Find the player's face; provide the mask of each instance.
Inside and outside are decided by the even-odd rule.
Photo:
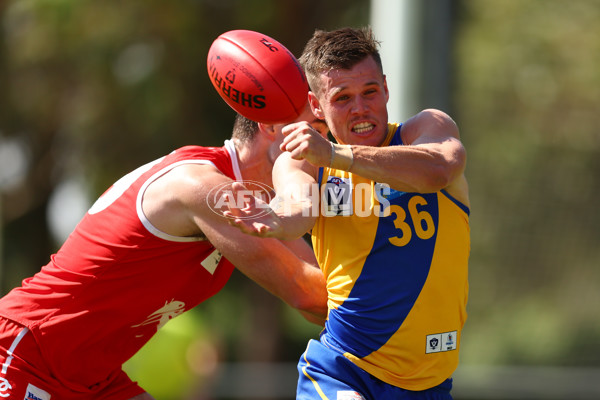
[[[380,145],[386,137],[388,116],[387,105],[389,94],[385,77],[372,57],[368,57],[349,70],[341,69],[332,70],[321,74],[319,93],[310,92],[309,97],[312,109],[316,116],[324,119],[332,134],[339,143],[376,146]]]

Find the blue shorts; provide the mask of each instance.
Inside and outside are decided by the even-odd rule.
[[[301,357],[298,365],[299,377],[296,400],[313,400],[317,399],[330,400],[453,400],[450,392],[452,388],[452,379],[448,379],[438,386],[422,391],[411,391],[388,384],[376,378],[357,366],[349,360],[338,350],[331,348],[316,340],[310,340],[305,352]]]

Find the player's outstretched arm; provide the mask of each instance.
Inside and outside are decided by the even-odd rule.
[[[253,196],[244,196],[248,191],[241,183],[235,182],[232,186],[231,198],[226,202],[229,210],[224,213],[230,220],[230,224],[247,234],[260,237],[271,237],[286,240],[292,240],[300,237],[311,230],[315,223],[319,205],[319,188],[313,175],[315,168],[306,161],[293,159],[290,153],[283,153],[277,158],[273,171],[273,180],[277,197],[269,204]],[[243,204],[239,204],[238,199],[243,199]]]
[[[205,173],[188,176],[186,186],[195,181],[197,182],[188,187],[186,200],[194,222],[214,246],[244,274],[300,312],[306,317],[310,315],[309,321],[322,324],[327,315],[327,294],[325,280],[309,245],[300,241],[284,242],[276,239],[254,237],[246,234],[236,227],[231,226],[227,218],[212,211],[206,202],[206,196],[212,187],[231,180],[217,172],[209,174]],[[182,185],[173,185],[181,190]]]
[[[235,265],[238,270],[270,292],[301,312],[305,317],[312,316],[309,321],[322,324],[326,318],[327,310],[327,298],[326,283],[323,275],[316,262],[312,263],[306,261],[297,256],[285,243],[277,239],[255,237],[247,235],[224,221],[219,223],[206,221],[200,222],[208,238],[223,255]],[[307,250],[311,249],[305,242]]]
[[[273,181],[276,193],[276,203],[275,212],[279,218],[283,233],[282,238],[287,239],[297,238],[311,231],[316,221],[320,211],[320,189],[317,182],[318,168],[305,159],[295,159],[291,153],[286,151],[279,156],[275,162],[273,169]]]

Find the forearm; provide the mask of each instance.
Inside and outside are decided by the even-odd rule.
[[[306,238],[302,237],[295,240],[281,241],[279,242],[289,249],[299,258],[305,262],[310,264],[314,266],[315,268],[319,268],[318,262],[315,255],[312,247],[310,243],[310,238]]]
[[[302,269],[299,273],[294,284],[297,288],[299,295],[295,296],[296,302],[293,303],[288,301],[288,304],[297,309],[307,318],[308,314],[313,317],[309,321],[320,324],[320,322],[315,322],[316,320],[325,321],[328,312],[327,303],[327,298],[326,281],[320,269],[305,263]]]
[[[274,211],[279,218],[280,228],[276,237],[286,241],[300,238],[311,230],[315,223],[318,212],[319,202],[308,198],[299,199],[291,197],[279,197],[276,207],[274,204]]]
[[[220,247],[222,252],[242,273],[285,302],[293,308],[324,318],[327,312],[327,293],[325,279],[321,271],[316,264],[316,260],[305,253],[297,254],[292,242],[286,242],[275,239],[254,238],[249,236],[245,240],[245,250],[241,250],[232,240]]]
[[[287,247],[299,258],[318,269],[318,263],[312,248],[304,238],[300,238],[300,239],[288,241],[281,241],[282,244]],[[324,326],[327,311],[319,300],[315,303],[318,307],[304,307],[307,308],[311,308],[313,311],[309,311],[302,309],[297,309],[305,319],[310,322],[320,326]],[[309,281],[319,281],[320,277],[309,279]],[[317,293],[317,297],[323,294],[321,293]],[[325,284],[324,279],[322,284]]]
[[[446,158],[443,153],[430,147],[412,146],[394,146],[385,148],[366,146],[352,146],[353,162],[348,171],[380,183],[386,183],[392,188],[399,191],[424,193],[437,191],[446,187],[452,181],[454,168]]]
[[[311,264],[286,256],[276,261],[272,258],[259,260],[253,260],[249,258],[238,260],[235,264],[240,271],[292,307],[303,313],[311,314],[316,318],[324,319],[327,312],[327,294],[325,280],[321,271]],[[271,249],[277,246],[270,244]]]
[[[277,237],[286,240],[295,239],[300,237],[311,230],[314,225],[319,214],[319,188],[315,178],[317,172],[316,168],[305,162],[290,159],[289,154],[284,153],[276,160],[273,172],[273,181],[277,195],[275,211],[280,220],[282,231]]]

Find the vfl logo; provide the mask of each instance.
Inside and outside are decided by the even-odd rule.
[[[4,378],[0,378],[0,397],[4,397],[5,398],[10,396],[10,391],[12,388],[12,387],[8,381]]]
[[[434,338],[429,341],[430,348],[432,350],[437,348],[439,344],[439,339],[435,338]]]
[[[321,198],[323,216],[327,217],[336,216],[344,216],[355,215],[359,217],[367,217],[374,215],[381,217],[386,217],[390,215],[390,203],[386,196],[390,194],[390,188],[388,184],[374,183],[373,188],[370,183],[360,182],[354,186],[351,177],[345,178],[329,175],[326,182],[322,187]],[[372,193],[375,201],[370,200]]]
[[[433,353],[452,351],[457,349],[457,344],[456,340],[457,336],[457,331],[448,332],[437,334],[427,335],[427,341],[426,354]]]
[[[324,196],[323,198],[325,207],[324,212],[324,216],[351,215],[352,213],[352,201],[351,197],[352,193],[352,183],[350,178],[342,178],[334,176],[329,176],[325,185],[324,186]]]

